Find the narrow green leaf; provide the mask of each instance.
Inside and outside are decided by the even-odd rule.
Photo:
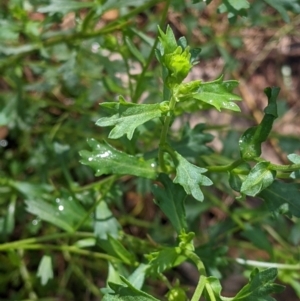
[[[129,50],[136,59],[144,66],[145,66],[146,62],[142,54],[141,53],[133,43],[131,39],[129,37],[125,37],[125,42]]]
[[[72,203],[66,200],[56,199],[60,202],[53,201],[52,203],[39,199],[38,200],[34,199],[25,200],[26,208],[27,211],[39,217],[41,220],[46,221],[68,232],[72,232],[74,227],[81,219],[87,212],[78,204]]]
[[[273,268],[269,268],[260,272],[258,269],[253,270],[250,276],[249,283],[242,288],[238,293],[231,301],[272,301],[276,301],[269,295],[275,293],[279,293],[283,291],[284,287],[275,283],[274,282],[277,276],[277,269]]]
[[[155,164],[151,161],[146,161],[141,158],[138,158],[117,150],[107,143],[100,143],[93,139],[88,139],[88,143],[92,149],[92,152],[86,151],[87,150],[80,151],[80,155],[82,158],[81,163],[89,166],[95,170],[97,176],[105,174],[130,175],[133,175],[152,179],[156,178],[156,172],[154,168]]]
[[[270,211],[277,213],[282,213],[295,216],[300,218],[300,185],[295,183],[287,183],[276,181],[274,181],[273,184],[261,192],[258,196],[263,199],[266,203]]]
[[[38,267],[37,273],[37,277],[40,277],[41,279],[41,283],[42,285],[46,285],[49,280],[53,278],[54,274],[53,273],[52,261],[50,256],[46,255],[44,255],[41,260]]]
[[[190,163],[183,157],[179,153],[175,152],[176,160],[175,164],[176,168],[176,176],[174,179],[174,183],[180,184],[184,189],[187,194],[191,194],[195,199],[199,201],[203,201],[204,197],[202,192],[199,186],[200,185],[208,186],[213,184],[211,180],[207,177],[201,174],[207,171],[206,169],[197,166]]]
[[[259,125],[249,128],[245,132],[241,137],[239,141],[239,145],[242,158],[246,159],[250,159],[261,156],[261,144],[267,139],[270,132],[272,128],[274,120],[277,118],[277,106],[276,102],[280,89],[276,87],[272,88],[266,88],[265,93],[268,98],[268,105],[264,111],[265,113],[264,117]]]
[[[182,186],[173,183],[168,176],[164,174],[159,174],[158,180],[164,185],[164,189],[156,185],[151,189],[155,197],[155,202],[169,219],[174,227],[178,234],[187,228],[184,203],[186,196],[186,194]]]
[[[135,255],[127,250],[122,244],[119,239],[116,239],[109,235],[108,235],[107,239],[99,239],[98,242],[100,247],[105,250],[108,254],[118,258],[123,262],[126,264],[130,265],[134,265],[136,261]]]
[[[132,139],[133,134],[136,128],[141,125],[152,119],[157,118],[162,116],[163,112],[168,110],[166,103],[167,102],[155,104],[135,104],[126,102],[122,96],[119,97],[119,102],[109,102],[100,104],[101,107],[107,109],[105,110],[109,113],[109,117],[103,117],[99,119],[96,123],[96,125],[104,127],[110,126],[114,126],[109,135],[109,138],[113,139],[117,139],[126,134],[129,140]]]
[[[250,196],[254,196],[272,184],[275,178],[276,174],[276,172],[268,169],[270,162],[258,162],[252,169],[244,181],[241,187],[241,192],[245,194]]]
[[[9,55],[16,55],[28,52],[30,52],[33,50],[37,50],[41,47],[38,45],[32,45],[30,44],[28,45],[24,44],[26,45],[11,47],[5,46],[0,46],[0,54]]]
[[[193,94],[193,98],[199,101],[204,102],[215,107],[219,112],[222,108],[227,109],[234,111],[240,111],[240,109],[233,101],[238,101],[242,99],[238,96],[232,93],[233,89],[238,85],[238,81],[223,81],[223,76],[222,76],[216,80],[212,82],[203,83],[199,88],[197,92]]]
[[[43,13],[60,13],[65,14],[71,11],[75,11],[80,9],[85,8],[93,7],[95,4],[91,2],[81,2],[69,0],[51,0],[49,5],[38,8],[38,12]]]
[[[282,18],[286,23],[289,23],[290,21],[290,19],[287,11],[284,5],[282,0],[264,0],[265,2],[276,10],[278,11]]]

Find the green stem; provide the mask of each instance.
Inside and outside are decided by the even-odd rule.
[[[272,170],[286,172],[290,172],[300,170],[300,164],[283,165],[271,164],[273,163],[271,163],[268,168]]]
[[[285,270],[300,270],[300,264],[283,264],[271,262],[264,262],[252,260],[246,260],[242,258],[236,258],[235,261],[240,264],[248,266],[251,266],[265,268],[275,268]]]
[[[79,248],[75,246],[63,245],[58,246],[54,245],[42,244],[31,244],[27,245],[23,245],[21,246],[22,250],[47,250],[59,251],[63,252],[64,251],[68,251],[68,252],[81,255],[109,261],[120,262],[121,260],[117,258],[107,254],[98,252],[91,251]]]
[[[234,169],[238,166],[244,162],[244,159],[240,159],[242,158],[239,159],[235,161],[230,164],[221,166],[208,166],[204,167],[209,171],[216,172],[225,172],[230,171]]]
[[[205,267],[203,263],[199,257],[193,252],[189,250],[184,250],[184,255],[192,261],[196,266],[200,274],[204,276],[207,276]]]
[[[163,126],[160,138],[159,147],[159,151],[158,156],[160,168],[162,169],[162,171],[166,172],[167,170],[164,159],[164,153],[166,148],[167,140],[167,136],[172,119],[173,110],[174,110],[176,103],[176,99],[172,94],[171,97],[169,105],[169,110],[168,114],[164,119]]]
[[[79,237],[84,238],[89,238],[94,237],[93,233],[83,232],[77,232],[75,233],[57,233],[36,238],[36,237],[32,238],[15,241],[2,244],[0,244],[0,251],[5,251],[13,249],[21,249],[27,245],[39,243],[47,241],[60,239],[63,238]]]
[[[199,301],[202,295],[204,288],[206,284],[206,277],[204,276],[200,276],[197,286],[193,295],[191,301]]]

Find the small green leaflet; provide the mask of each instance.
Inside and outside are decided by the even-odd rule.
[[[169,219],[177,232],[179,235],[182,231],[187,229],[185,214],[184,202],[186,197],[186,194],[182,186],[177,184],[174,184],[167,175],[163,174],[159,174],[158,180],[164,185],[164,189],[157,185],[156,185],[151,189],[155,197],[155,202]]]
[[[248,9],[250,6],[249,2],[246,0],[228,0],[228,5],[233,6],[231,7],[238,11],[242,9]],[[225,0],[224,3],[226,3]]]
[[[295,216],[300,218],[300,184],[292,183],[286,183],[278,181],[274,181],[273,184],[261,192],[258,196],[263,199],[266,203],[270,211],[278,213],[282,213]]]
[[[167,102],[164,102],[156,104],[138,104],[130,103],[126,102],[124,98],[121,95],[119,98],[119,102],[109,102],[101,103],[100,106],[105,109],[110,117],[103,117],[99,119],[95,124],[102,127],[113,126],[115,127],[110,131],[110,133],[108,137],[112,139],[116,139],[126,134],[129,140],[132,139],[133,134],[136,128],[141,125],[152,119],[156,118],[161,117],[163,113],[168,111],[168,107]]]
[[[254,196],[272,184],[275,178],[276,174],[276,172],[268,169],[270,162],[260,162],[254,166],[242,184],[241,189],[241,193],[243,193],[249,196]]]
[[[175,151],[176,160],[175,164],[176,168],[176,176],[174,179],[174,183],[180,184],[184,189],[187,194],[191,194],[195,199],[199,201],[203,201],[204,197],[202,192],[199,186],[200,185],[208,186],[213,184],[211,180],[207,177],[201,174],[207,171],[206,169],[197,166],[189,162],[183,157]]]
[[[165,55],[166,54],[171,53],[175,51],[178,45],[176,39],[172,30],[170,26],[168,24],[166,31],[166,33],[163,32],[160,27],[158,27],[159,35],[159,40],[161,45],[160,45],[159,49],[161,56]]]
[[[114,283],[109,282],[109,284],[110,288],[115,292],[112,294],[107,294],[103,297],[102,301],[159,301],[159,300],[148,294],[136,288],[125,278],[121,276],[120,277],[122,281],[123,281],[125,285],[122,285]]]
[[[206,297],[206,300],[212,300],[208,292],[208,287],[214,295],[216,301],[272,301],[276,301],[269,294],[275,293],[279,293],[283,291],[284,287],[275,283],[274,282],[277,276],[277,271],[275,268],[271,268],[261,271],[261,272],[257,269],[253,270],[250,276],[249,283],[244,286],[237,294],[234,298],[229,298],[220,296],[222,287],[220,283],[220,280],[214,277],[208,277],[206,280],[207,284],[204,293]]]
[[[47,255],[44,255],[41,260],[38,267],[37,276],[41,278],[41,283],[42,285],[46,285],[49,280],[53,278],[53,270],[51,257]]]
[[[264,109],[265,114],[264,117],[259,125],[247,129],[241,137],[239,141],[239,145],[242,158],[246,159],[246,160],[258,157],[261,155],[261,144],[267,139],[272,127],[274,120],[278,117],[277,112],[277,106],[276,102],[280,89],[276,87],[271,88],[266,88],[265,93],[268,98],[268,106]]]
[[[154,162],[149,160],[145,161],[144,159],[129,155],[123,152],[117,150],[107,143],[100,143],[92,138],[87,141],[91,148],[92,148],[92,152],[87,151],[83,150],[79,153],[82,158],[80,162],[91,167],[96,172],[96,176],[100,176],[104,174],[128,175],[133,175],[146,178],[155,179],[156,177],[156,172],[154,168]]]
[[[108,236],[111,236],[117,239],[119,235],[119,231],[121,227],[117,219],[116,219],[105,201],[101,201],[97,206],[95,211],[94,224],[94,231],[95,237],[102,239],[108,239]]]
[[[223,81],[223,75],[214,81],[205,83],[202,83],[196,93],[191,96],[198,101],[201,101],[213,106],[218,110],[221,111],[221,109],[228,109],[234,111],[240,111],[240,109],[233,101],[240,101],[241,97],[236,95],[232,93],[233,89],[238,85],[238,82],[233,80],[229,81]]]

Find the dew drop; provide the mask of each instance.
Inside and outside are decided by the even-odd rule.
[[[94,158],[90,157],[89,156],[88,161],[92,161],[93,159]]]
[[[59,205],[58,209],[59,211],[63,211],[64,210],[64,206],[60,205]]]
[[[39,222],[39,220],[35,219],[33,220],[32,221],[32,225],[37,226]]]
[[[6,147],[8,144],[7,140],[3,139],[1,140],[0,141],[0,147]]]

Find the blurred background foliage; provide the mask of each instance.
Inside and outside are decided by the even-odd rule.
[[[134,269],[134,261],[145,261],[143,255],[159,244],[173,243],[173,231],[166,219],[153,203],[149,180],[142,179],[107,177],[95,178],[92,171],[79,163],[79,151],[87,148],[86,139],[92,137],[98,140],[106,138],[109,130],[96,127],[95,123],[101,114],[98,103],[116,100],[120,94],[132,102],[154,103],[161,101],[159,75],[159,68],[154,57],[154,49],[157,43],[157,25],[170,24],[177,36],[186,36],[189,43],[202,48],[201,60],[192,73],[193,79],[213,80],[221,74],[241,81],[237,93],[242,96],[241,113],[220,113],[208,109],[200,114],[187,114],[173,125],[175,140],[182,136],[189,149],[187,156],[199,164],[226,164],[237,157],[239,136],[248,126],[260,121],[266,101],[262,90],[272,84],[281,87],[280,118],[276,121],[272,135],[264,150],[264,157],[276,163],[287,163],[286,153],[299,153],[300,143],[299,65],[300,51],[300,1],[211,1],[208,5],[204,1],[112,0],[77,1],[45,0],[5,0],[0,2],[0,265],[0,300],[101,300],[102,292],[98,289],[106,286],[107,279],[115,279],[117,274],[129,275]],[[206,201],[202,203],[187,201],[187,217],[190,229],[196,233],[197,251],[205,263],[210,274],[222,278],[224,291],[228,296],[239,289],[244,282],[242,274],[249,271],[234,259],[241,258],[290,264],[294,269],[279,269],[279,280],[288,286],[284,300],[299,300],[300,219],[271,215],[260,200],[253,198],[238,202],[226,183],[226,175],[211,175],[216,186],[204,189]],[[159,124],[152,122],[140,128],[133,140],[109,141],[113,146],[132,154],[150,152],[158,139]],[[170,282],[179,277],[186,288],[193,287],[197,278],[190,267],[182,266],[167,275]],[[146,285],[146,290],[161,298],[166,294],[166,283],[152,279]],[[105,235],[107,226],[111,229],[112,240],[122,251],[122,255],[114,253]],[[200,134],[192,129],[198,122],[207,124],[200,131],[206,129],[210,134]],[[122,263],[111,265],[109,256],[118,257]],[[209,142],[210,148],[201,146],[202,142]]]

